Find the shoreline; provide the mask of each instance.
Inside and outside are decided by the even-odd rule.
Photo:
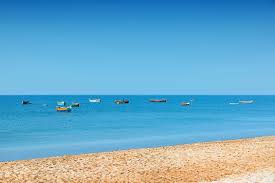
[[[25,181],[36,182],[135,182],[207,182],[214,181],[227,182],[231,180],[246,180],[250,178],[268,181],[268,180],[275,181],[275,136],[266,136],[246,139],[206,142],[154,148],[134,149],[118,151],[75,155],[68,155],[57,157],[42,158],[29,160],[20,160],[8,162],[0,162],[0,182],[21,182]]]

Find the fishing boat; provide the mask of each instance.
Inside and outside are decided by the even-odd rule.
[[[89,102],[92,103],[100,103],[101,101],[102,100],[98,98],[96,99],[89,99]]]
[[[72,102],[71,107],[80,107],[80,103],[73,103]]]
[[[129,100],[128,100],[122,99],[124,100],[115,100],[114,103],[119,104],[128,104],[129,102]]]
[[[56,109],[57,112],[71,112],[71,107],[63,107],[57,106]]]
[[[159,102],[159,103],[163,102],[167,102],[167,100],[165,99],[151,99],[148,101],[153,102]]]
[[[182,101],[181,106],[189,106],[190,104],[190,102],[183,102]]]
[[[65,106],[66,104],[66,102],[62,101],[58,101],[57,104],[57,106]]]
[[[31,102],[26,100],[24,100],[20,103],[23,105],[31,104]]]
[[[240,100],[239,103],[242,104],[251,104],[255,102],[252,100]]]

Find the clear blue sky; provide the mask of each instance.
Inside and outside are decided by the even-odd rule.
[[[30,1],[0,0],[0,94],[275,94],[275,2],[271,0],[246,1],[242,0],[190,0],[186,1],[168,0],[127,0],[99,0],[95,1],[75,0],[42,0]]]

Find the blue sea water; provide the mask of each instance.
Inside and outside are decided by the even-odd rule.
[[[117,150],[133,148],[156,147],[161,146],[208,141],[243,138],[268,135],[275,135],[275,96],[91,96],[96,98],[98,97],[102,99],[102,103],[88,103],[89,96],[0,96],[0,161],[5,161],[62,155]],[[61,113],[55,111],[56,101],[63,100],[69,102],[81,102],[80,108],[73,108],[71,113]],[[237,102],[240,100],[255,100],[255,104],[245,105],[229,105],[230,102]],[[152,98],[164,98],[168,99],[168,103],[149,103],[148,100]],[[117,105],[112,102],[116,99],[123,99],[123,98],[131,100],[129,104],[121,105]],[[180,106],[180,102],[192,100],[192,105],[188,107]],[[33,103],[30,105],[21,105],[21,100],[29,100]],[[49,106],[42,106],[46,104]]]

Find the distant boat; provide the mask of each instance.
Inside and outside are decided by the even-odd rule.
[[[240,100],[239,103],[242,104],[251,104],[255,102],[252,100]]]
[[[31,104],[31,102],[26,100],[24,100],[20,103],[23,105]]]
[[[80,103],[73,103],[72,102],[71,107],[80,107]]]
[[[231,105],[238,105],[240,103],[233,102],[228,103]]]
[[[148,101],[153,102],[167,102],[167,99],[151,99]]]
[[[183,102],[182,101],[181,106],[189,106],[190,104],[190,102]]]
[[[96,99],[89,99],[89,102],[92,103],[100,103],[101,101],[102,100],[98,98]]]
[[[129,102],[129,100],[128,100],[122,99],[124,100],[115,100],[114,103],[119,104],[128,104]]]
[[[57,106],[56,109],[57,112],[71,112],[71,107],[63,107]]]
[[[62,101],[58,101],[57,104],[57,106],[65,106],[66,104],[66,102]]]

